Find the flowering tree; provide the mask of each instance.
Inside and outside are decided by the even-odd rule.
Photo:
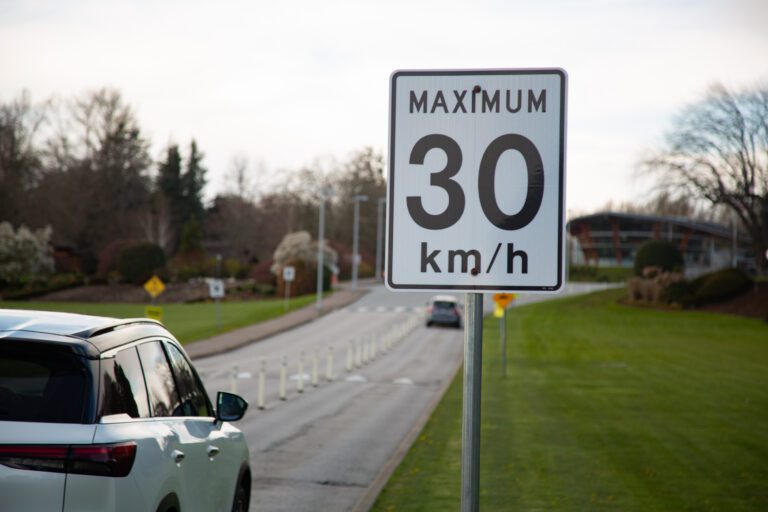
[[[313,242],[309,233],[304,230],[286,235],[276,249],[273,256],[274,262],[271,270],[278,278],[278,294],[282,293],[284,284],[282,280],[282,269],[286,266],[294,266],[296,273],[295,281],[291,291],[294,296],[315,291],[315,279],[317,263],[317,241]],[[337,265],[339,255],[325,242],[324,246],[323,261],[326,268]]]
[[[47,274],[53,270],[52,248],[50,244],[51,229],[48,227],[34,231],[22,226],[15,230],[9,222],[1,222],[0,227],[0,280],[9,283],[18,283],[25,277],[32,275]]]
[[[292,262],[299,261],[315,264],[317,263],[317,242],[313,242],[309,233],[305,231],[290,233],[286,235],[276,249],[273,256],[274,262],[272,270],[276,273],[280,271],[284,266]],[[324,247],[323,260],[325,266],[335,265],[338,260],[338,254],[325,242]]]

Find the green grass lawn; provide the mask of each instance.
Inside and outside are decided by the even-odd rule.
[[[486,318],[484,337],[481,470],[481,510],[511,511],[747,511],[768,511],[768,325],[761,321],[716,314],[629,308],[615,303],[622,290],[613,290],[586,296],[516,308],[508,312],[508,378],[501,378],[498,318]],[[458,510],[460,501],[461,401],[462,376],[460,372],[403,463],[398,468],[373,508],[377,511]]]
[[[283,299],[269,299],[271,300],[221,302],[221,331],[217,328],[215,303],[211,302],[186,304],[163,304],[163,322],[179,341],[186,343],[206,338],[221,333],[280,316],[284,313]],[[21,301],[19,302],[0,302],[0,308],[11,308],[69,312],[121,318],[144,317],[145,304],[109,303],[47,302]],[[289,301],[289,310],[298,309],[315,301],[315,295],[300,296]]]

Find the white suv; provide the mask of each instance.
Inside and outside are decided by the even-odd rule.
[[[125,320],[58,313],[0,309],[0,512],[99,511],[185,512],[248,511],[251,481],[248,448],[242,432],[227,422],[241,419],[248,405],[240,396],[219,392],[216,411],[182,347],[160,323],[145,319]]]

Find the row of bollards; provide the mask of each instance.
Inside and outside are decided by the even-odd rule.
[[[354,369],[362,367],[390,351],[421,323],[422,319],[420,315],[415,315],[399,325],[381,335],[370,334],[360,337],[353,341],[348,342],[346,346],[346,371],[351,373]],[[319,380],[320,356],[316,353],[312,354],[310,362],[311,375],[305,374],[305,353],[301,352],[297,363],[296,392],[300,394],[304,393],[304,380],[309,381],[312,387],[319,387]],[[267,363],[263,357],[260,361],[257,379],[257,390],[256,407],[261,410],[265,410],[266,377]],[[279,372],[278,397],[280,401],[287,401],[288,373],[288,356],[283,356],[280,363]],[[335,379],[334,368],[334,345],[327,347],[324,381],[331,382]],[[230,389],[232,393],[237,393],[237,381],[240,376],[238,366],[234,364],[230,380]],[[250,373],[245,372],[250,378]]]

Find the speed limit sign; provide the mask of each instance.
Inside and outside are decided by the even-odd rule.
[[[558,292],[564,281],[564,198],[566,106],[566,73],[560,69],[520,70],[397,71],[391,76],[389,172],[387,241],[387,285],[394,290],[457,289],[471,291],[518,291]]]

